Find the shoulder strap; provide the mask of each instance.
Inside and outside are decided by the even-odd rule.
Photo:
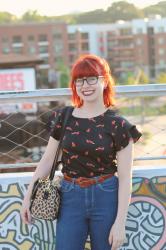
[[[67,122],[74,108],[75,107],[70,106],[66,106],[68,107],[65,107],[64,112],[64,116],[62,128],[62,131],[59,144],[58,145],[58,146],[55,156],[52,168],[50,174],[49,179],[52,180],[53,180],[55,172],[58,167],[58,165],[59,165],[61,161],[58,161],[59,154],[60,150],[63,137],[65,132],[65,127],[66,129]]]

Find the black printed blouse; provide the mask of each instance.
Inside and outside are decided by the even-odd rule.
[[[109,109],[100,115],[92,118],[81,118],[75,117],[71,114],[70,118],[69,118],[65,132],[62,143],[62,157],[63,167],[62,172],[66,174],[71,177],[92,177],[110,173],[114,173],[117,172],[117,165],[116,152],[119,151],[128,145],[129,141],[132,139],[134,143],[142,136],[141,132],[132,124],[122,116],[118,115],[115,111]],[[50,135],[57,140],[59,140],[61,135],[63,119],[62,120],[64,108],[56,110],[53,114],[54,118],[52,121],[53,126]]]

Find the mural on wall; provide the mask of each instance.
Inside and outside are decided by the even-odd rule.
[[[127,242],[119,249],[124,250],[166,250],[166,176],[162,176],[160,177],[154,177],[150,179],[143,177],[133,177],[133,186],[132,201],[129,208],[126,226],[126,230]],[[28,185],[24,184],[13,183],[8,185],[3,183],[3,179],[0,188],[0,249],[21,250],[55,250],[55,225],[56,221],[52,223],[48,221],[35,220],[35,223],[28,226],[22,223],[20,216],[20,210],[23,196]],[[90,243],[88,238],[86,245],[86,250],[90,250]]]

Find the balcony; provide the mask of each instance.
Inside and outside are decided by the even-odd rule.
[[[43,153],[48,140],[48,133],[45,128],[46,121],[45,116],[48,116],[56,107],[70,104],[69,97],[72,95],[69,89],[46,89],[42,90],[13,92],[0,92],[0,102],[3,107],[12,104],[16,111],[6,114],[1,112],[1,136],[0,144],[2,145],[0,155],[0,171],[4,172],[6,168],[10,173],[0,173],[0,180],[0,249],[15,249],[48,250],[55,249],[56,234],[55,229],[56,222],[36,220],[30,225],[24,225],[21,220],[20,215],[20,209],[23,197],[34,170]],[[118,107],[121,113],[131,121],[139,126],[144,134],[142,140],[135,145],[133,164],[132,197],[128,212],[126,224],[126,235],[127,241],[120,250],[136,249],[141,250],[165,250],[166,214],[166,166],[165,162],[166,158],[166,141],[165,137],[166,111],[165,104],[166,88],[166,84],[151,84],[147,85],[116,86],[116,91],[118,100]],[[21,114],[18,103],[32,102],[37,104],[38,110],[31,114]],[[88,236],[85,249],[90,250],[90,241]],[[17,113],[20,116],[16,117]]]
[[[116,35],[110,36],[109,34],[108,39],[108,41],[117,40],[122,40],[129,39],[133,39],[133,34],[129,35],[125,34],[127,35]]]
[[[40,58],[48,58],[49,57],[49,53],[43,52],[44,53],[40,52],[39,54]]]
[[[24,43],[20,42],[14,42],[16,43],[12,43],[12,47],[15,48],[19,48],[24,46]]]
[[[39,41],[38,44],[40,46],[48,46],[49,45],[49,41]]]

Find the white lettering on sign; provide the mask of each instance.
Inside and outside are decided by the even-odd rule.
[[[36,89],[36,83],[35,74],[35,70],[32,68],[27,68],[23,69],[23,68],[21,69],[12,69],[0,70],[0,90],[3,91],[12,91],[17,90],[15,91],[26,90],[32,90]]]

